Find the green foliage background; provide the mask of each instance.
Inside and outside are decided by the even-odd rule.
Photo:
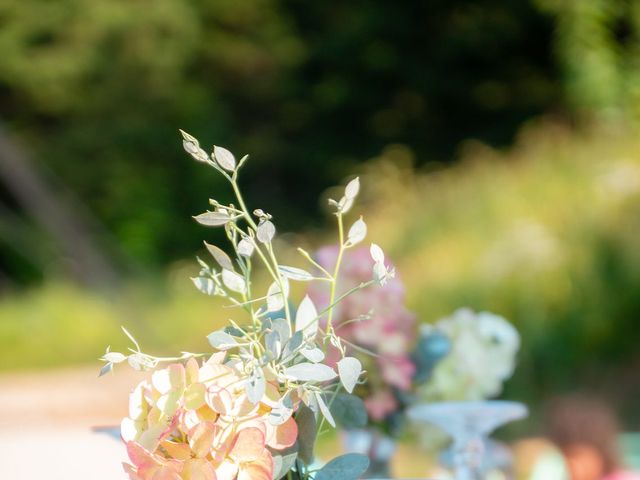
[[[324,187],[337,182],[358,163],[377,154],[386,144],[400,142],[412,146],[421,162],[449,161],[459,141],[470,136],[505,145],[524,119],[552,108],[559,96],[556,70],[549,54],[552,22],[526,1],[440,2],[311,2],[266,0],[226,1],[157,0],[151,9],[147,1],[79,0],[9,0],[0,5],[0,116],[47,170],[61,179],[113,234],[118,245],[144,265],[162,265],[192,252],[201,235],[188,220],[221,184],[213,175],[205,175],[176,148],[178,126],[210,143],[214,141],[240,153],[253,154],[246,189],[256,202],[268,201],[284,228],[301,228],[317,214],[317,195]]]

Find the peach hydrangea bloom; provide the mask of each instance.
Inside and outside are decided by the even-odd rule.
[[[269,382],[264,397],[253,405],[245,394],[244,380],[236,366],[231,363],[223,364],[224,354],[216,354],[201,366],[194,358],[183,364],[174,364],[153,373],[150,381],[142,381],[130,395],[129,416],[122,421],[121,432],[131,463],[123,465],[131,480],[272,480],[274,467],[271,450],[281,450],[292,446],[297,438],[298,428],[292,416],[279,426],[269,422],[269,414],[280,398],[276,381]]]

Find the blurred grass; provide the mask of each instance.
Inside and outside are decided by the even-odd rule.
[[[176,355],[178,350],[203,351],[208,348],[205,336],[226,322],[226,314],[219,303],[197,292],[188,277],[195,273],[195,267],[177,266],[162,281],[133,282],[108,296],[92,293],[67,283],[52,281],[38,288],[3,298],[0,302],[0,370],[50,367],[96,361],[108,344],[114,350],[125,351],[130,345],[120,329],[121,324],[132,332],[147,353]]]
[[[411,152],[402,146],[391,146],[370,166],[365,185],[369,185],[370,209],[367,216],[371,235],[387,248],[408,288],[409,302],[424,321],[431,322],[461,305],[494,311],[514,321],[524,338],[519,367],[507,393],[537,400],[554,392],[578,388],[597,390],[623,405],[640,392],[639,380],[632,373],[639,363],[637,321],[640,314],[640,138],[635,131],[616,127],[599,127],[579,133],[548,121],[524,128],[515,146],[504,153],[470,142],[463,149],[460,162],[452,169],[416,173],[411,167]]]

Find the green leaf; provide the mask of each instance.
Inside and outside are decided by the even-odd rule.
[[[270,331],[264,335],[264,343],[267,351],[271,353],[274,359],[276,359],[280,357],[282,347],[282,343],[280,339],[279,333],[275,331]]]
[[[191,279],[194,284],[199,291],[208,295],[215,295],[215,287],[216,287],[215,283],[212,279],[203,277],[192,277]]]
[[[212,347],[218,350],[228,350],[237,346],[237,342],[236,339],[227,333],[221,330],[213,332],[206,337]]]
[[[274,281],[270,286],[267,293],[267,307],[269,312],[276,312],[283,309],[288,297],[289,293],[289,285],[288,281],[285,277],[282,281],[282,285],[284,290],[284,295],[280,288],[280,284]]]
[[[313,275],[306,271],[302,269],[295,267],[279,265],[278,268],[281,274],[288,278],[292,280],[303,281],[310,281],[314,279]]]
[[[339,424],[344,428],[348,429],[365,427],[368,421],[368,417],[364,402],[357,396],[349,394],[338,394],[334,399],[330,406],[330,410],[336,421]]]
[[[300,354],[304,356],[308,360],[314,363],[318,363],[324,360],[325,356],[323,351],[316,347],[312,347],[306,346],[300,350]]]
[[[101,359],[107,362],[116,364],[125,361],[127,357],[121,353],[117,352],[106,352]]]
[[[252,372],[245,386],[245,390],[248,398],[251,403],[255,405],[263,398],[265,392],[266,384],[264,373],[261,367],[256,367]]]
[[[144,355],[139,353],[134,353],[127,358],[129,365],[134,369],[140,371],[144,371],[152,369],[156,366],[156,362]]]
[[[357,480],[366,471],[369,466],[369,460],[365,455],[353,453],[350,453],[333,459],[315,474],[315,480]]]
[[[193,217],[197,222],[203,225],[208,226],[220,226],[224,225],[229,222],[231,218],[228,214],[221,212],[206,212],[199,215]]]
[[[325,402],[322,394],[317,392],[315,393],[319,407],[322,414],[331,426],[335,428],[336,424],[334,419],[331,413],[329,408]]]
[[[301,404],[295,416],[296,423],[298,424],[298,442],[299,452],[298,450],[299,459],[303,461],[306,465],[312,465],[314,458],[314,451],[317,429],[317,425],[316,418],[312,410],[304,404]]]
[[[348,246],[353,246],[361,242],[366,236],[367,232],[367,228],[366,224],[361,217],[353,224],[349,230],[348,234],[348,238],[347,242]]]
[[[235,270],[232,262],[228,255],[224,251],[218,247],[214,245],[210,244],[205,241],[204,243],[207,249],[222,269],[226,269],[231,271]]]
[[[251,257],[253,253],[255,247],[253,242],[254,241],[248,238],[244,238],[238,243],[237,250],[238,254],[247,257]]]
[[[278,480],[282,479],[291,469],[294,465],[298,455],[297,453],[293,453],[285,455],[274,455],[273,458],[274,468],[274,472],[273,479]]]
[[[295,324],[295,331],[303,331],[304,337],[310,337],[315,336],[318,328],[318,314],[315,306],[309,296],[307,294],[300,304],[296,313]]]
[[[336,372],[329,366],[322,364],[303,362],[285,369],[285,376],[292,380],[305,382],[308,381],[322,382],[331,380],[337,377]]]
[[[370,247],[370,252],[371,256],[375,263],[384,263],[385,256],[383,250],[377,244],[373,243],[372,243]]]
[[[284,344],[288,341],[291,336],[291,326],[289,322],[284,318],[276,318],[271,321],[272,323],[272,330],[278,333],[281,343]]]
[[[234,171],[236,166],[236,160],[234,156],[230,151],[225,148],[217,146],[214,146],[213,156],[216,162],[224,169],[228,171]]]
[[[231,290],[239,293],[244,294],[247,288],[245,280],[242,276],[231,270],[223,269],[222,272],[222,279],[225,286]]]
[[[293,404],[291,399],[289,395],[287,394],[279,400],[279,401],[271,410],[268,417],[268,420],[271,425],[277,426],[282,424],[286,422],[291,416],[293,412]]]
[[[258,240],[263,243],[268,243],[272,240],[275,235],[276,231],[274,224],[271,221],[267,220],[259,224],[256,234]]]
[[[283,350],[282,357],[284,361],[290,360],[296,353],[298,349],[302,344],[303,340],[303,332],[299,331],[293,334],[293,335],[286,344]]]
[[[359,192],[360,188],[360,184],[359,177],[356,177],[348,183],[345,189],[345,196],[346,198],[351,200],[355,199]]]
[[[99,373],[99,377],[103,376],[113,371],[113,363],[109,362],[110,363],[107,363],[101,368]]]
[[[341,382],[348,393],[352,393],[362,371],[362,366],[360,361],[353,357],[343,357],[337,364],[338,371]]]

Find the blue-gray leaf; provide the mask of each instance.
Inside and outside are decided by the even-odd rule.
[[[353,453],[350,453],[333,459],[320,470],[316,473],[315,480],[357,480],[367,469],[369,465],[369,460],[365,455]]]
[[[256,367],[252,372],[245,386],[245,390],[248,398],[251,403],[255,405],[263,398],[265,391],[266,387],[266,383],[264,373],[261,367]]]
[[[333,400],[330,406],[331,412],[337,423],[343,427],[349,429],[358,428],[362,428],[366,426],[368,419],[366,408],[362,399],[354,395],[346,394],[338,394]]]
[[[286,369],[285,370],[285,376],[292,380],[301,381],[309,381],[322,382],[331,380],[337,377],[336,372],[327,365],[304,362],[292,366]]]
[[[221,330],[218,330],[208,335],[207,338],[212,347],[218,350],[228,350],[237,346],[237,340],[227,333]]]
[[[353,357],[344,357],[338,362],[337,366],[341,382],[348,393],[352,393],[360,375],[362,370],[362,366],[360,361]]]
[[[297,453],[293,453],[286,455],[273,455],[274,471],[273,480],[280,480],[290,471],[294,464],[297,457]]]
[[[313,455],[317,430],[317,423],[315,415],[311,409],[302,403],[299,408],[296,414],[295,419],[298,426],[298,443],[299,449],[298,454],[300,459],[307,465],[311,465],[314,459]]]
[[[201,214],[194,217],[193,218],[199,223],[206,226],[219,226],[224,225],[230,221],[231,219],[229,215],[225,213],[219,212],[206,212]]]

